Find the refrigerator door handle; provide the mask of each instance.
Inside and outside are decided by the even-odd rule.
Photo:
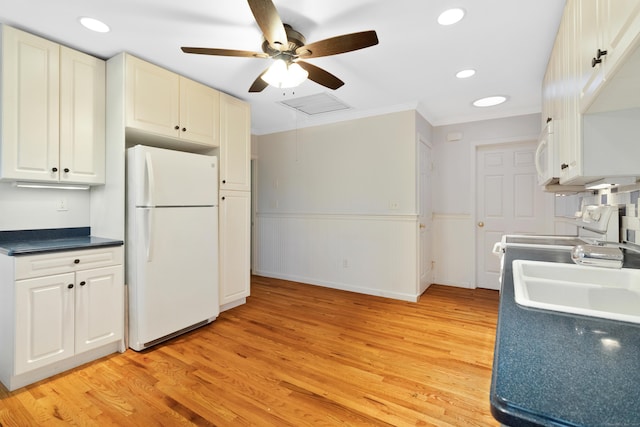
[[[146,212],[146,258],[147,262],[151,262],[153,258],[153,249],[154,241],[153,237],[154,231],[154,227],[155,209],[151,208],[147,208],[145,214]]]
[[[155,206],[154,202],[155,186],[155,180],[153,168],[153,164],[150,152],[145,152],[145,165],[147,180],[147,188],[146,186],[147,194],[147,205],[153,207]]]

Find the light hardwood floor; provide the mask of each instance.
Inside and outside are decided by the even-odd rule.
[[[247,304],[223,313],[214,323],[144,352],[128,350],[10,393],[0,384],[0,426],[64,425],[95,426],[171,426],[175,425],[262,426],[498,426],[489,411],[489,391],[499,293],[488,290],[472,290],[432,285],[416,304],[273,279],[252,277],[252,294]]]

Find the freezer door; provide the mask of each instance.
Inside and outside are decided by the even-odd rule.
[[[135,251],[135,272],[129,285],[130,301],[130,346],[138,350],[142,344],[158,339],[205,320],[215,318],[219,313],[218,260],[217,235],[218,213],[216,207],[194,207],[190,208],[137,208],[135,214],[135,243],[131,249]]]
[[[210,206],[217,205],[218,193],[218,178],[217,157],[138,145],[128,150],[128,190],[130,194],[130,203],[137,207],[160,206]]]

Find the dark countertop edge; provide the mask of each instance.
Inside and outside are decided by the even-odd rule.
[[[490,409],[493,417],[498,421],[510,427],[581,427],[581,425],[565,420],[560,420],[551,416],[540,414],[509,402],[497,394],[496,387],[496,378],[498,374],[496,367],[498,366],[501,322],[506,320],[499,315],[496,331],[496,336],[490,393]],[[570,252],[564,249],[537,248],[514,248],[518,255],[507,257],[507,253],[503,254],[506,263],[518,259],[538,259],[537,254],[549,254],[548,262],[571,263]],[[640,255],[625,250],[625,257],[624,268],[640,268]],[[513,301],[507,301],[502,290],[500,292],[499,314],[504,304],[517,304],[510,292],[506,292]],[[513,279],[504,277],[509,268],[503,268],[502,286],[513,287]],[[564,313],[555,313],[551,311],[541,310],[551,316],[583,316]],[[612,320],[602,319],[603,322],[612,322]]]
[[[11,256],[20,256],[72,250],[81,250],[102,247],[107,247],[120,246],[124,244],[123,240],[91,236],[91,227],[72,227],[70,228],[48,229],[14,230],[8,231],[0,231],[0,254]]]
[[[91,233],[90,227],[73,227],[69,228],[43,229],[18,230],[0,231],[0,244],[7,242],[37,240],[59,239],[68,238],[88,237]]]
[[[496,395],[494,388],[493,373],[492,374],[492,381],[490,401],[490,408],[492,416],[498,421],[506,426],[515,427],[582,427],[576,424],[560,421],[545,417],[538,416],[534,412],[530,411],[525,408],[510,404]]]
[[[89,244],[77,244],[59,245],[52,247],[33,248],[22,250],[6,250],[6,248],[0,247],[0,253],[10,256],[22,256],[56,252],[75,250],[81,250],[105,247],[121,246],[125,243],[121,240],[117,240],[105,239],[105,241],[97,242],[93,242]],[[95,239],[95,235],[91,237]]]

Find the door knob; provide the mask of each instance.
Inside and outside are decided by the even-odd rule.
[[[477,223],[478,227],[484,227],[484,222],[481,221]]]

